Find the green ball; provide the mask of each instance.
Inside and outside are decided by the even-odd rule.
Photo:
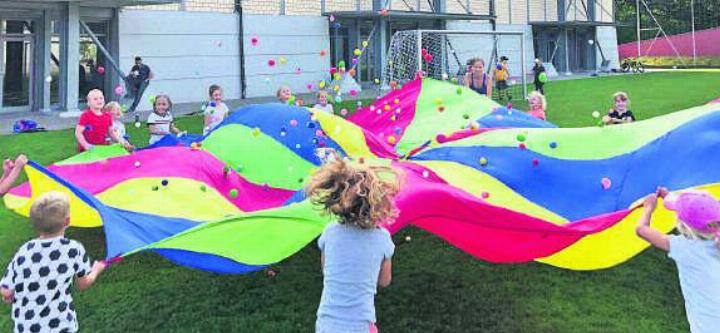
[[[206,185],[202,185],[201,184],[200,189],[202,192],[206,192],[207,190],[207,189]]]
[[[236,198],[238,195],[238,190],[236,189],[231,189],[229,192],[229,196],[232,198]]]
[[[459,88],[456,89],[456,93],[459,95],[463,94],[462,93],[462,88],[457,87]]]
[[[521,142],[523,142],[527,139],[526,138],[523,134],[518,134],[517,136],[517,140]]]
[[[544,72],[543,72],[539,74],[538,78],[541,83],[546,83],[548,81],[548,77],[546,73]]]

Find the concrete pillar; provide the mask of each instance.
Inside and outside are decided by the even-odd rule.
[[[79,65],[80,55],[79,44],[80,46],[79,6],[72,3],[66,3],[63,11],[61,20],[60,53],[60,60],[61,64],[60,69],[60,94],[61,106],[65,112],[61,115],[70,117],[80,115],[78,108],[79,80]]]
[[[120,11],[119,9],[114,9],[113,17],[111,20],[108,35],[108,43],[109,51],[113,59],[117,59],[119,67],[123,65],[120,62],[120,51],[119,15]],[[106,84],[105,90],[107,93],[106,100],[109,97],[114,100],[120,98],[114,94],[114,87],[123,82],[118,74],[111,70],[109,74],[106,69],[106,75],[110,75],[108,80],[104,83]]]
[[[41,18],[36,21],[35,69],[36,73],[34,78],[35,96],[34,100],[35,106],[34,108],[42,112],[47,112],[51,111],[50,107],[51,81],[48,79],[51,78],[51,66],[50,62],[52,27],[52,14],[50,10],[45,9]]]

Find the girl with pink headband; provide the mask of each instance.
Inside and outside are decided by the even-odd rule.
[[[668,252],[668,256],[676,262],[691,333],[717,332],[720,327],[720,203],[708,193],[703,191],[689,191],[671,195],[665,188],[659,188],[656,194],[649,195],[644,201],[644,212],[636,228],[637,235],[646,240],[656,247]],[[676,212],[678,218],[677,229],[681,235],[666,235],[650,227],[650,220],[656,208],[658,197],[662,197],[666,208]]]

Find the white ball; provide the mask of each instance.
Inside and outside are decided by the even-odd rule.
[[[406,236],[405,239],[406,242],[410,242],[411,241],[411,237],[410,236]]]

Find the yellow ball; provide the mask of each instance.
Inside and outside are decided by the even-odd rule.
[[[259,136],[260,134],[260,129],[258,128],[254,128],[252,132],[253,136]]]
[[[396,142],[396,138],[393,136],[388,136],[387,139],[388,143],[393,144]]]
[[[380,80],[376,78],[375,80],[374,78],[374,83],[376,84],[380,84]]]
[[[357,47],[354,51],[354,55],[356,56],[360,56],[362,53],[363,52],[359,49]]]
[[[287,59],[283,57],[282,56],[279,60],[280,64],[284,64],[283,65],[287,63]]]
[[[362,44],[363,48],[366,48],[368,45],[368,41],[363,41]]]
[[[324,89],[326,85],[325,81],[320,81],[320,84],[319,82],[318,86],[320,89]]]
[[[395,100],[394,98],[394,104],[400,104],[400,100],[396,98]]]
[[[335,85],[333,88],[333,89],[335,92],[339,91],[340,87],[339,85]]]
[[[435,104],[438,105],[439,105],[443,104],[443,100],[440,98],[436,98],[435,100]]]
[[[479,160],[481,166],[486,166],[488,162],[488,160],[484,157],[480,158],[480,162]]]
[[[392,108],[388,105],[385,105],[384,108],[385,111],[388,111]]]
[[[395,63],[391,60],[387,62],[389,63],[388,64],[391,66]]]

